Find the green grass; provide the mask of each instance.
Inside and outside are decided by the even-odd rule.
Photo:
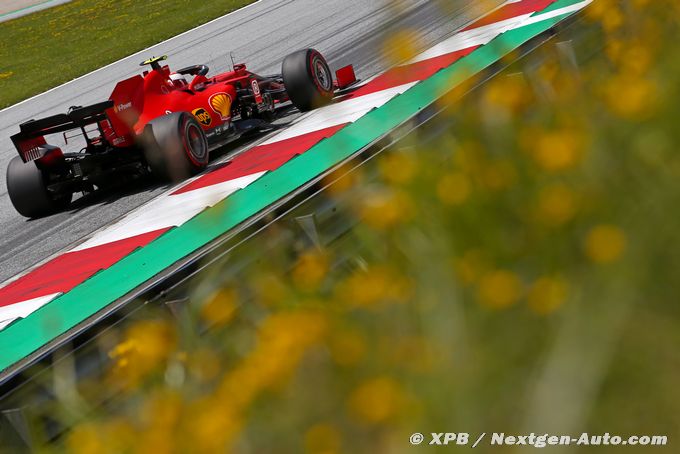
[[[200,2],[181,0],[75,0],[69,3],[0,24],[0,109],[73,79],[105,65],[253,2],[253,0],[211,0],[207,2]]]

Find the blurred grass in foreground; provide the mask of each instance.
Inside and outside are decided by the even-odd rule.
[[[52,416],[78,425],[62,439],[69,452],[221,452],[227,447],[238,452],[414,452],[407,439],[412,432],[600,433],[668,435],[672,447],[680,434],[680,378],[678,305],[680,260],[678,203],[680,199],[680,131],[677,127],[680,53],[675,42],[680,15],[677,1],[597,1],[586,11],[584,20],[463,99],[446,98],[447,115],[402,142],[399,149],[378,157],[378,180],[358,170],[329,189],[335,198],[350,194],[354,201],[352,215],[363,220],[349,234],[324,248],[301,249],[296,241],[282,244],[276,227],[257,238],[267,257],[234,276],[216,271],[197,284],[186,314],[176,320],[164,310],[151,319],[137,322],[107,340],[114,364],[105,382],[80,383],[63,388]],[[90,403],[112,393],[117,396],[103,408],[90,408]],[[445,123],[448,129],[433,140],[422,140]],[[619,452],[618,447],[597,447],[598,452]],[[494,447],[493,452],[511,452],[515,449]]]
[[[0,108],[3,108],[92,71],[248,4],[254,0],[214,0],[203,2],[179,0],[74,0],[69,3],[5,22],[0,23]]]

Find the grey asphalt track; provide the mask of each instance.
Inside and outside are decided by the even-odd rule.
[[[418,32],[424,47],[432,45],[478,15],[477,1],[463,0],[458,1],[414,0],[404,1],[399,9],[391,0],[261,0],[250,6],[106,67],[37,97],[0,111],[0,282],[7,280],[69,246],[84,240],[92,233],[112,223],[128,212],[163,192],[167,187],[139,185],[123,194],[118,193],[76,200],[69,210],[44,219],[28,220],[16,213],[8,197],[5,181],[6,165],[16,154],[9,137],[18,131],[18,124],[26,120],[62,112],[72,105],[85,105],[107,99],[116,82],[140,73],[139,62],[151,55],[170,55],[169,64],[176,68],[198,63],[207,63],[213,73],[231,67],[229,53],[233,52],[236,60],[246,62],[251,70],[264,74],[278,72],[280,63],[285,55],[301,48],[314,47],[326,55],[332,67],[337,68],[350,63],[355,65],[359,77],[366,78],[385,69],[386,62],[381,56],[385,36],[399,29],[407,28]]]

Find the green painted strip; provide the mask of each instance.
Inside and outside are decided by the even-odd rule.
[[[576,0],[558,0],[551,4],[543,10],[534,14],[534,15],[548,13],[552,12],[559,9],[575,5],[584,1],[585,0],[574,1]]]
[[[477,74],[526,42],[549,29],[567,16],[560,16],[505,33],[448,68],[444,69],[351,124],[276,170],[268,173],[249,186],[234,193],[225,200],[198,215],[183,225],[169,231],[147,246],[136,251],[35,312],[25,319],[19,320],[0,333],[0,370],[4,370],[41,347],[175,263],[223,234],[370,144],[407,120],[473,75]],[[571,0],[570,5],[579,2]]]

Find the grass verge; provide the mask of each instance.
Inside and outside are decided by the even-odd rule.
[[[255,0],[212,0],[208,2],[188,2],[184,0],[75,0],[69,3],[0,24],[0,109],[77,77],[253,2]]]

